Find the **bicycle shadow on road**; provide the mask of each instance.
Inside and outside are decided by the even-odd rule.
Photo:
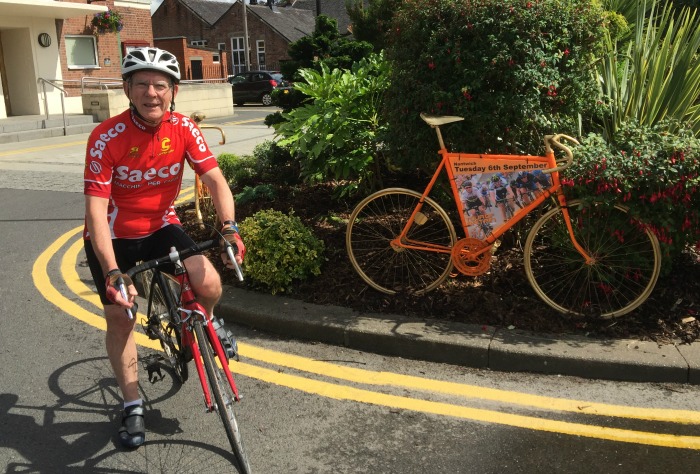
[[[13,449],[29,462],[33,472],[68,472],[72,465],[92,457],[109,448],[109,444],[117,446],[116,432],[121,411],[121,398],[107,358],[103,357],[76,361],[59,368],[50,375],[48,382],[49,390],[58,398],[54,405],[39,406],[19,403],[19,396],[11,393],[0,393],[0,446]],[[144,370],[148,375],[148,384],[139,386],[147,405],[169,398],[179,390],[179,384],[173,383],[174,375],[167,367],[160,367],[156,370]],[[158,409],[149,409],[149,432],[160,436],[170,436],[182,432],[178,420],[165,418]],[[18,464],[24,473],[25,464]]]
[[[230,472],[236,460],[230,452],[198,442],[186,440],[149,440],[138,451],[128,452],[117,446],[114,437],[114,415],[120,411],[106,406],[102,411],[83,408],[77,409],[59,405],[50,407],[18,404],[19,396],[11,393],[0,393],[0,448],[10,448],[20,456],[12,456],[6,466],[6,472],[39,473],[112,473],[173,472],[211,473]],[[155,427],[163,421],[159,410],[149,411],[149,420]],[[99,419],[87,421],[67,421],[55,422],[56,418],[85,418],[86,414]],[[40,423],[35,416],[16,412],[34,412],[44,419]],[[173,420],[166,420],[172,425]]]
[[[35,406],[18,404],[19,398],[16,394],[4,393],[0,395],[0,447],[13,449],[29,462],[33,472],[64,472],[62,468],[67,467],[103,450],[109,443],[113,435],[113,427],[104,421],[55,421],[58,411],[65,411],[68,418],[75,418],[76,413],[59,406]],[[22,414],[17,412],[36,412],[44,421],[39,423],[36,417],[29,414]],[[105,417],[106,411],[98,416]],[[24,468],[20,472],[28,472]],[[86,418],[80,414],[81,419]]]

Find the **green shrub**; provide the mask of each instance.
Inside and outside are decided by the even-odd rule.
[[[445,135],[455,151],[473,152],[495,151],[541,153],[543,135],[550,133],[577,134],[579,112],[586,118],[596,114],[597,87],[590,66],[600,48],[605,16],[599,2],[587,0],[512,1],[508,0],[406,0],[397,3],[386,51],[391,64],[390,88],[387,93],[385,111],[391,132],[389,143],[405,169],[435,164],[437,144],[434,132],[419,119],[419,112],[466,117],[465,121],[450,125]]]
[[[242,187],[248,184],[252,184],[255,180],[256,175],[255,164],[255,158],[249,155],[241,156],[233,154],[223,153],[217,157],[219,167],[227,181],[237,187]]]
[[[301,176],[306,182],[315,183],[334,180],[339,181],[337,191],[340,196],[353,192],[359,184],[372,188],[376,174],[377,156],[382,148],[379,138],[383,135],[385,127],[378,114],[388,82],[388,66],[382,55],[372,54],[367,58],[355,63],[351,71],[331,69],[322,63],[320,73],[313,69],[303,69],[299,72],[306,82],[297,82],[294,87],[314,100],[283,115],[287,121],[275,125],[276,133],[282,137],[279,144],[290,149],[292,153],[299,157]]]
[[[600,99],[606,110],[603,119],[594,123],[606,138],[614,135],[618,126],[624,122],[635,121],[644,125],[653,125],[667,119],[672,119],[676,121],[667,121],[667,126],[672,126],[676,123],[692,123],[695,134],[700,136],[700,111],[697,105],[697,99],[700,95],[700,58],[697,53],[700,48],[700,22],[695,11],[684,10],[677,13],[667,1],[650,1],[651,8],[648,12],[639,4],[634,21],[631,39],[624,35],[618,38],[611,37],[606,43],[607,49],[596,66],[596,76],[600,83],[601,94]]]
[[[302,280],[314,275],[320,275],[320,267],[323,259],[324,245],[298,217],[273,210],[262,210],[240,222],[240,229],[248,248],[244,263],[246,274],[253,281],[267,288],[273,293],[289,291],[293,280]]]
[[[293,158],[290,152],[287,148],[279,146],[275,141],[267,140],[255,146],[253,153],[253,157],[255,161],[255,171],[260,182],[273,184],[288,185],[298,184],[300,180],[299,162]]]
[[[245,186],[241,192],[235,195],[235,200],[236,204],[241,205],[261,200],[270,201],[274,200],[277,195],[275,188],[268,184],[261,184],[253,187],[249,186]]]
[[[609,144],[597,134],[588,135],[574,150],[575,160],[573,165],[562,173],[566,194],[592,202],[611,204],[619,202],[628,207],[630,215],[645,223],[658,238],[664,251],[665,268],[690,244],[696,244],[700,239],[700,140],[694,137],[692,130],[679,124],[672,125],[677,131],[671,134],[666,131],[672,124],[664,122],[652,127],[627,123],[622,125]]]

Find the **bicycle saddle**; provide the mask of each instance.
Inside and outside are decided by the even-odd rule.
[[[420,116],[425,122],[431,126],[438,126],[450,123],[464,120],[464,118],[457,116],[446,116],[432,115],[424,113],[421,113]]]

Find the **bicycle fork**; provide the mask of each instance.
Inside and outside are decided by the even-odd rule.
[[[228,365],[228,358],[225,351],[218,338],[211,322],[207,318],[206,314],[201,310],[187,310],[181,307],[180,311],[188,317],[182,319],[186,321],[189,326],[187,331],[183,331],[183,345],[191,348],[193,357],[204,395],[207,411],[211,412],[214,411],[214,405],[210,388],[207,382],[207,378],[201,356],[202,356],[199,346],[195,340],[193,324],[194,319],[201,320],[209,343],[214,350],[226,376],[227,380],[233,392],[235,401],[240,401],[241,397],[238,392],[236,385]]]
[[[572,243],[574,247],[584,259],[587,265],[593,265],[596,261],[595,257],[589,255],[587,251],[580,245],[575,236],[565,196],[559,189],[557,195],[559,206]]]

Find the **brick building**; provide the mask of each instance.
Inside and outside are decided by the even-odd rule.
[[[66,19],[62,25],[56,25],[61,39],[59,45],[63,78],[70,96],[80,95],[80,82],[95,87],[107,83],[121,83],[121,60],[128,50],[140,46],[149,46],[153,44],[150,16],[150,4],[148,0],[140,0],[128,2],[121,0],[106,0],[102,5],[121,16],[123,27],[120,31],[110,31],[100,32],[91,26],[93,15]],[[77,81],[78,87],[73,86]]]
[[[80,97],[71,97],[79,87],[79,82],[67,82],[66,75],[72,77],[66,58],[66,25],[72,22],[74,26],[67,31],[78,33],[76,42],[70,39],[72,47],[81,42],[80,36],[91,37],[90,22],[94,14],[107,11],[107,6],[80,2],[41,0],[0,0],[0,88],[3,98],[0,104],[0,119],[10,116],[33,115],[45,114],[48,109],[52,114],[61,114],[63,92],[52,84],[65,88],[69,96],[65,101],[66,111],[83,110]],[[91,56],[93,64],[81,64],[83,70],[99,69],[95,48],[83,47],[84,57]],[[127,0],[124,4],[148,7],[147,0]]]
[[[315,24],[314,12],[290,7],[270,7],[266,5],[251,4],[245,5],[246,15],[244,19],[243,3],[221,0],[164,0],[152,15],[153,34],[156,45],[178,38],[185,38],[189,47],[205,48],[212,51],[219,51],[222,59],[226,59],[228,75],[248,69],[277,70],[280,62],[288,58],[287,51],[289,44],[313,32]],[[178,56],[183,68],[191,72],[201,67],[192,60],[192,53],[188,52],[189,56]],[[245,40],[246,32],[248,40],[247,49]]]

